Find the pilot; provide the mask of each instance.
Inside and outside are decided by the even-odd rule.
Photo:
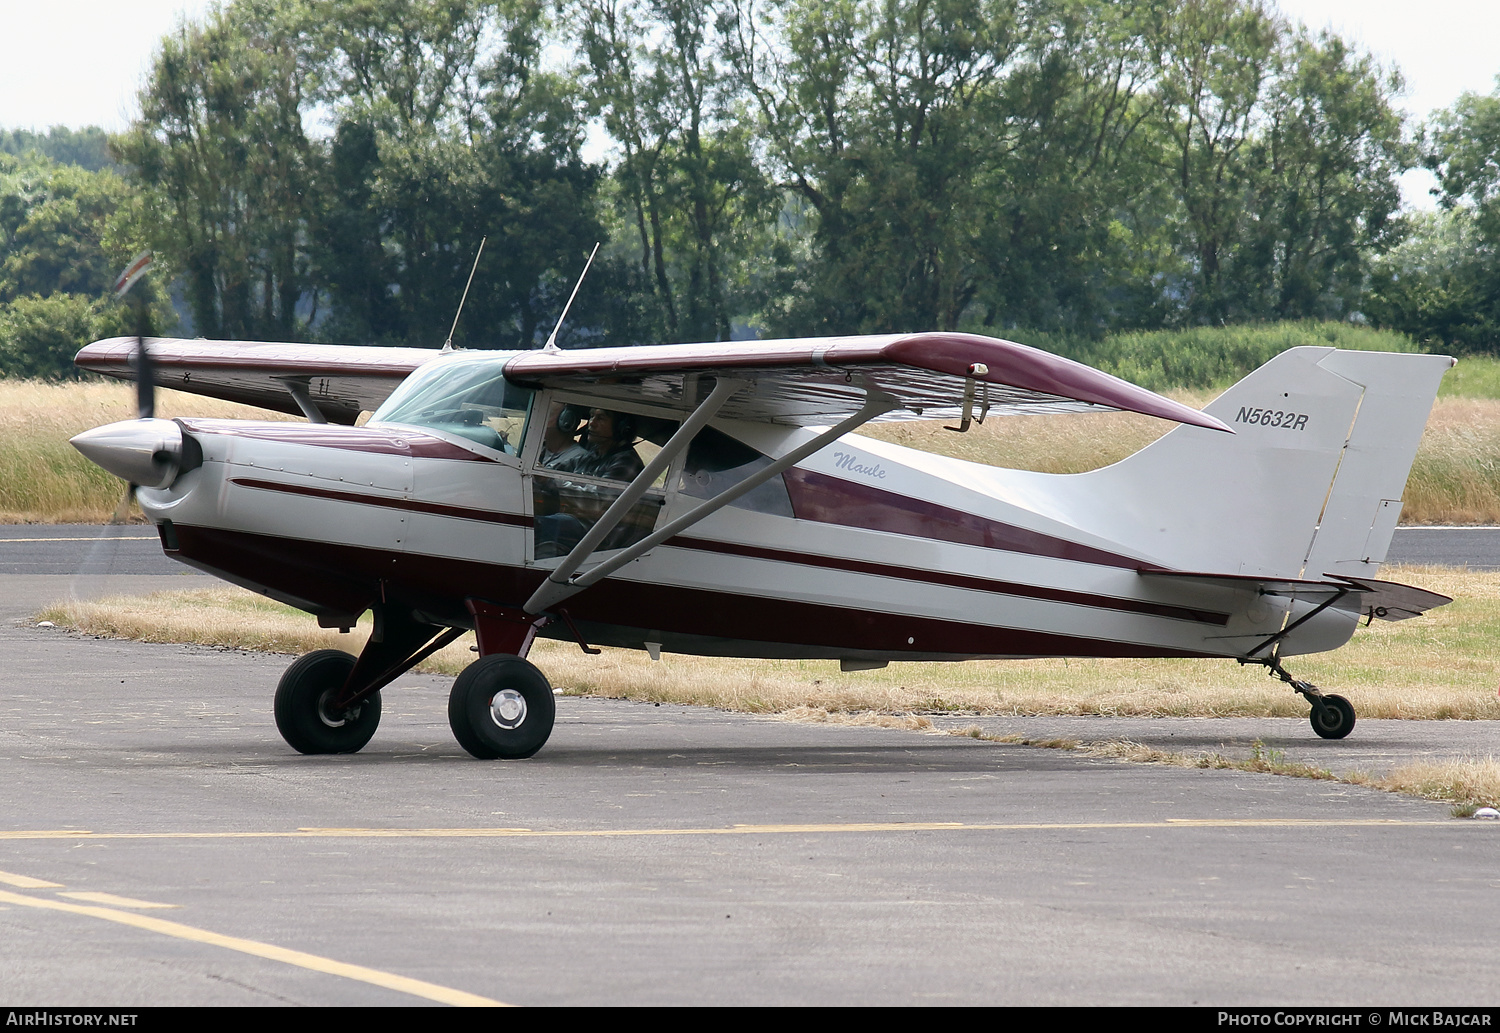
[[[582,455],[577,455],[553,465],[554,469],[628,482],[640,473],[644,465],[633,447],[636,437],[635,420],[628,414],[595,408],[590,411],[585,448]]]
[[[551,470],[625,482],[632,481],[645,467],[634,448],[636,430],[634,418],[628,414],[596,408],[590,411],[584,446],[549,463],[543,461]],[[558,511],[537,517],[535,525],[536,557],[541,558],[565,553],[579,542],[619,492],[598,485],[567,482],[558,495]],[[561,413],[555,422],[564,431]]]

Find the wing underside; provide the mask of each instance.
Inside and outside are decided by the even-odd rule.
[[[748,384],[723,407],[720,415],[731,419],[803,426],[828,425],[859,410],[874,391],[890,396],[895,406],[870,422],[1007,414],[1128,410],[1217,430],[1230,429],[1203,413],[1079,363],[1014,342],[962,333],[909,334],[519,353],[506,363],[506,376],[513,381],[555,388],[585,389],[592,395],[686,410],[696,405],[717,378],[735,378]]]
[[[421,349],[147,338],[158,386],[294,414],[303,413],[292,390],[301,388],[329,422],[353,425],[362,411],[375,409],[412,371],[441,354],[435,350]],[[98,341],[83,348],[74,361],[81,369],[118,379],[134,381],[136,337],[122,337]]]

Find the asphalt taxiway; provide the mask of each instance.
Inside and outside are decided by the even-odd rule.
[[[1452,819],[1445,806],[1337,784],[1239,772],[1172,768],[939,734],[801,723],[684,707],[562,697],[553,740],[535,759],[510,764],[470,760],[446,728],[447,679],[409,675],[385,691],[382,728],[360,755],[304,758],[283,745],[270,714],[271,693],[289,657],[104,640],[33,626],[25,618],[52,598],[214,583],[163,560],[147,529],[124,528],[110,547],[51,529],[50,542],[0,554],[0,1005],[353,1004],[1497,1004],[1500,963],[1494,952],[1500,823]],[[1374,772],[1409,759],[1492,753],[1491,723],[1361,721],[1349,740],[1325,744],[1301,721],[958,717],[937,722],[1035,738],[1129,739],[1164,748],[1243,754],[1256,739],[1298,761]]]

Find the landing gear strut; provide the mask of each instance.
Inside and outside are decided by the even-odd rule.
[[[1311,703],[1310,724],[1317,735],[1326,739],[1341,739],[1350,734],[1354,727],[1356,719],[1354,708],[1346,698],[1339,695],[1325,695],[1313,684],[1292,678],[1282,665],[1278,656],[1267,658],[1242,658],[1238,661],[1242,664],[1256,663],[1266,666],[1269,674],[1278,677]]]
[[[337,650],[320,650],[301,657],[286,670],[276,692],[274,710],[277,727],[288,744],[303,754],[356,753],[373,737],[380,718],[380,690],[416,664],[461,636],[465,629],[430,625],[400,606],[382,604],[375,608],[374,630],[359,658]],[[555,699],[545,675],[524,658],[537,631],[551,619],[473,599],[468,600],[482,657],[460,673],[449,698],[449,722],[457,741],[467,752],[479,759],[518,759],[533,756],[549,739],[555,720]],[[579,644],[587,653],[592,651],[580,637]]]

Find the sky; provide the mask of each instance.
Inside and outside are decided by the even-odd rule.
[[[123,129],[138,109],[135,97],[145,77],[156,42],[184,17],[198,18],[213,5],[209,0],[0,0],[0,39],[11,41],[0,67],[0,127],[44,129],[55,124],[77,127],[97,124],[112,132]],[[1401,104],[1418,119],[1452,103],[1463,91],[1490,92],[1500,71],[1500,0],[1279,0],[1282,12],[1314,29],[1331,28],[1401,70],[1408,84]],[[1408,202],[1425,207],[1425,174],[1415,173],[1404,184]]]

